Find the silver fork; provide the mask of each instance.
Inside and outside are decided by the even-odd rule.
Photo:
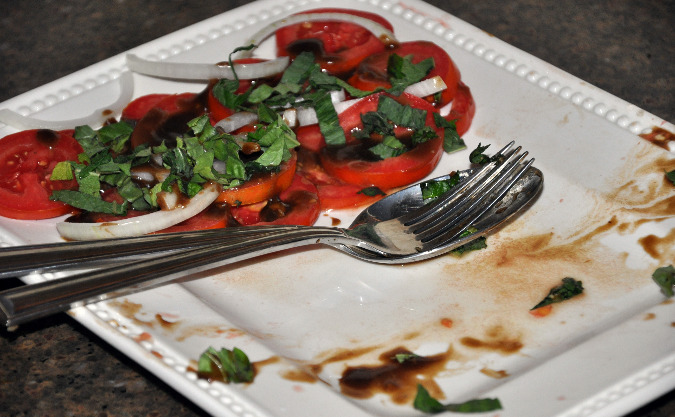
[[[161,235],[94,242],[104,248],[126,248],[121,252],[130,253],[129,248],[143,248],[143,244],[161,242],[162,249],[176,249],[169,257],[161,256],[19,288],[0,293],[0,313],[4,313],[6,326],[11,326],[69,308],[150,288],[170,281],[202,268],[219,266],[290,248],[314,244],[326,244],[365,261],[381,263],[400,263],[413,262],[442,254],[488,232],[525,206],[540,191],[542,180],[541,172],[531,167],[532,161],[521,163],[526,154],[509,144],[497,154],[498,160],[470,173],[464,172],[465,179],[444,196],[428,204],[423,204],[417,185],[384,198],[364,211],[349,228],[286,226],[252,227],[199,232],[174,236],[180,244],[194,246],[187,250],[172,246],[173,239]],[[24,250],[21,256],[36,259],[36,250],[46,255],[58,249],[72,250],[72,243],[0,249],[0,261]],[[496,208],[509,194],[509,190],[522,179],[526,179],[521,191],[510,195],[511,203],[501,208]],[[476,232],[467,236],[462,235],[470,227],[476,227]],[[77,260],[61,261],[61,266],[77,264]],[[80,249],[90,242],[74,244]],[[94,255],[80,259],[94,259],[99,255]]]

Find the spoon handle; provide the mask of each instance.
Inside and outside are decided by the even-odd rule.
[[[131,260],[144,256],[149,256],[162,252],[201,247],[211,244],[225,241],[235,243],[255,236],[295,230],[298,226],[281,226],[254,226],[182,232],[86,241],[76,241],[0,248],[0,278],[15,277],[37,272],[44,272],[57,269],[62,270],[91,267]]]
[[[291,248],[325,242],[354,242],[338,229],[326,228],[297,228],[293,230],[254,236],[232,242],[228,241],[180,251],[167,256],[158,256],[109,268],[100,269],[12,289],[0,292],[0,321],[10,327],[58,312],[90,303],[129,294],[162,285],[205,268],[212,268]]]

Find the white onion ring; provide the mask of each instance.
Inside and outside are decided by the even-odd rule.
[[[424,97],[435,94],[446,89],[447,87],[441,76],[434,76],[434,77],[420,81],[409,86],[404,90],[405,93],[417,96],[418,97]]]
[[[420,97],[425,97],[444,90],[448,87],[446,85],[440,76],[437,76],[418,82],[407,87],[403,92]],[[312,108],[297,108],[297,118],[299,126],[304,126],[318,123],[318,119],[315,110]],[[363,98],[334,102],[334,106],[337,114],[339,115],[350,107],[363,99]]]
[[[141,58],[134,54],[127,54],[126,57],[128,67],[132,71],[143,74],[158,77],[189,80],[234,79],[236,74],[237,78],[242,79],[254,79],[267,77],[281,73],[289,64],[289,57],[281,57],[258,63],[236,64],[232,67],[226,64],[184,63],[157,61],[152,61]]]
[[[95,127],[100,126],[114,115],[120,114],[133,97],[134,86],[132,73],[128,71],[123,71],[118,80],[120,90],[118,98],[108,106],[94,110],[90,115],[73,119],[54,121],[36,119],[36,118],[22,115],[9,109],[0,109],[0,122],[19,130],[38,129],[43,129],[60,130],[71,129],[78,126],[87,125]]]
[[[370,31],[376,37],[384,42],[397,43],[395,35],[385,27],[367,18],[346,13],[334,12],[336,13],[309,13],[292,15],[276,21],[268,25],[253,35],[245,45],[253,44],[257,47],[266,39],[275,33],[280,28],[294,24],[315,21],[345,21],[359,25]],[[251,57],[255,48],[248,50],[240,51],[238,57],[242,58]]]
[[[248,112],[237,112],[219,121],[215,125],[215,127],[225,133],[230,133],[240,128],[248,125],[257,121],[258,121],[258,116],[256,113]]]
[[[71,240],[90,240],[117,237],[124,237],[137,236],[158,231],[172,226],[190,218],[207,208],[220,194],[220,186],[209,183],[185,205],[177,207],[171,210],[161,210],[149,214],[122,220],[100,223],[79,223],[61,222],[56,225],[58,231],[63,238]]]

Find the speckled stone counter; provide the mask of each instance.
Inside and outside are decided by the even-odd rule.
[[[429,2],[511,44],[666,120],[675,121],[675,83],[673,65],[675,54],[675,2],[656,0],[630,1],[594,1],[514,0],[509,2],[477,0],[435,0]],[[62,314],[39,322],[23,326],[16,332],[0,331],[0,416],[197,416],[206,414],[169,387],[66,315]],[[4,1],[0,22],[0,102],[133,47],[214,15],[249,2],[241,0],[204,0],[189,3],[149,0],[71,0],[67,1]],[[663,417],[675,415],[675,392],[671,393],[632,413],[629,417]],[[19,285],[18,279],[0,281],[0,289]]]

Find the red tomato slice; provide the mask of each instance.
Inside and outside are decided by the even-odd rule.
[[[230,217],[229,207],[216,205],[212,205],[207,208],[198,214],[182,222],[168,228],[161,230],[155,233],[165,233],[182,232],[198,230],[214,229],[227,227]]]
[[[215,202],[221,203],[225,203],[233,207],[252,204],[267,200],[279,194],[291,185],[295,174],[297,161],[297,154],[292,151],[292,158],[281,164],[279,172],[269,173],[257,174],[240,186],[223,190]]]
[[[445,118],[448,120],[456,120],[456,127],[457,131],[460,136],[467,132],[472,122],[476,109],[475,102],[469,88],[465,84],[460,81],[458,85],[457,93],[452,103],[450,113]]]
[[[388,88],[391,86],[388,80],[387,66],[390,55],[395,53],[403,57],[412,56],[412,63],[418,63],[427,58],[433,58],[435,66],[426,78],[440,76],[444,81],[447,87],[441,94],[441,99],[435,106],[440,107],[452,101],[457,91],[457,85],[460,80],[460,72],[446,51],[434,43],[426,41],[413,41],[401,43],[395,48],[378,53],[368,57],[359,64],[355,72],[348,80],[350,84],[362,90],[371,91],[378,87]]]
[[[213,87],[209,85],[207,100],[207,110],[209,113],[210,118],[213,124],[233,114],[234,110],[227,107],[220,102],[213,94]],[[256,84],[262,80],[240,80],[238,89],[237,89],[236,94],[241,94],[247,91],[251,86]],[[246,64],[247,63],[257,63],[266,61],[265,59],[255,58],[246,58],[233,61],[236,63]]]
[[[136,98],[127,105],[122,112],[121,116],[121,120],[129,122],[135,122],[139,120],[148,113],[151,109],[155,107],[163,100],[167,97],[172,96],[169,94],[149,94]]]
[[[319,216],[321,210],[316,187],[308,180],[300,175],[295,175],[291,186],[289,187],[279,195],[279,199],[285,206],[285,214],[281,217],[277,218],[273,220],[265,221],[265,210],[269,210],[271,205],[280,204],[278,201],[267,201],[246,206],[231,207],[232,216],[243,225],[270,225],[274,224],[295,225],[311,225],[315,223]]]
[[[425,142],[399,156],[380,160],[372,160],[362,157],[364,153],[363,146],[359,143],[350,144],[340,147],[325,147],[320,154],[321,163],[328,174],[332,175],[347,183],[364,187],[375,186],[383,190],[387,190],[415,182],[425,177],[435,168],[443,153],[443,132],[436,127],[433,118],[434,108],[424,100],[404,93],[399,99],[414,107],[427,110],[426,124],[433,127],[437,132],[438,137]]]
[[[49,130],[28,130],[9,135],[0,140],[0,215],[16,219],[40,219],[56,217],[70,212],[72,208],[64,203],[49,200],[52,191],[60,189],[77,189],[77,181],[51,181],[50,177],[53,169],[58,162],[69,160],[76,161],[79,153],[83,152],[82,148],[72,136],[72,131],[57,132]]]
[[[138,104],[139,114],[143,109],[147,110],[137,122],[129,142],[133,148],[146,143],[152,146],[158,146],[165,140],[168,146],[174,146],[176,137],[188,132],[189,128],[187,122],[205,113],[205,107],[199,94],[194,93],[166,94],[149,108],[149,104],[154,101],[157,97],[148,97],[146,104],[142,101]]]
[[[298,172],[313,183],[314,183],[317,189],[320,203],[322,210],[354,208],[371,204],[380,199],[382,195],[374,196],[369,196],[363,193],[363,187],[357,185],[345,183],[337,178],[330,175],[326,172],[320,164],[317,153],[304,151],[300,151],[298,161]]]
[[[347,143],[351,143],[355,140],[351,132],[355,129],[362,127],[361,114],[376,110],[379,98],[382,93],[376,93],[362,99],[339,115],[339,123],[345,133]],[[296,138],[301,144],[303,148],[311,151],[318,152],[326,146],[325,139],[321,133],[318,124],[299,127],[296,131]]]
[[[311,51],[315,53],[317,61],[323,69],[332,74],[344,74],[352,70],[365,58],[386,48],[385,43],[366,29],[356,24],[342,21],[317,21],[291,25],[279,29],[276,33],[277,56],[289,56],[293,58],[303,51]],[[366,18],[378,23],[393,32],[393,26],[387,20],[376,14],[357,10],[334,8],[320,8],[301,13],[328,13],[333,12],[346,13]]]

